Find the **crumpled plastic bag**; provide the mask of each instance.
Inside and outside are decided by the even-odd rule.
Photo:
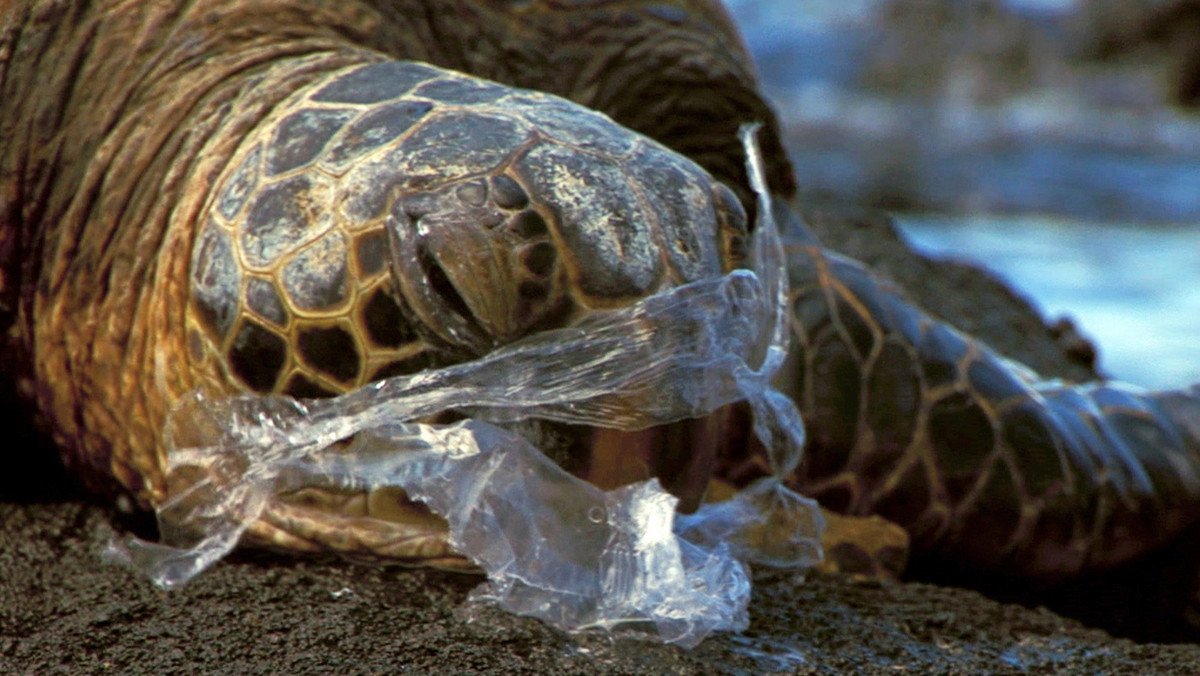
[[[309,485],[360,491],[396,485],[447,520],[451,545],[481,567],[489,578],[472,595],[570,631],[631,626],[649,629],[662,640],[691,647],[715,630],[744,630],[751,587],[743,561],[806,568],[820,560],[821,516],[814,502],[790,491],[779,481],[798,464],[805,434],[794,404],[769,384],[787,352],[786,275],[752,130],[742,131],[760,201],[755,240],[755,272],[741,270],[653,295],[627,308],[595,314],[572,327],[535,334],[471,362],[381,381],[333,399],[299,401],[285,397],[248,395],[215,401],[196,395],[180,403],[167,421],[168,475],[189,476],[188,488],[158,508],[162,545],[131,539],[110,546],[108,556],[143,571],[165,589],[183,584],[228,553],[275,495]],[[706,504],[689,516],[675,514],[676,500],[653,479],[605,492],[565,472],[520,436],[498,425],[530,418],[633,430],[701,416],[743,399],[754,411],[754,430],[768,452],[773,473],[724,503]],[[412,422],[451,408],[470,417],[450,426]],[[330,444],[353,437],[350,447],[329,453]],[[638,407],[616,405],[633,397]]]

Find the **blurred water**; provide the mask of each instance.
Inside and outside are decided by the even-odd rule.
[[[780,114],[804,198],[904,209],[901,226],[919,248],[945,255],[968,256],[992,268],[1033,298],[1049,317],[1067,314],[1101,347],[1101,367],[1112,376],[1143,386],[1164,387],[1200,382],[1200,196],[1200,117],[1162,105],[1153,79],[1138,71],[1104,73],[1068,61],[1068,13],[1086,6],[1081,0],[1006,0],[1007,5],[1033,22],[1035,36],[1049,44],[1033,67],[1043,69],[1039,86],[989,98],[990,87],[1008,87],[1002,70],[990,73],[953,64],[930,72],[930,86],[915,96],[911,90],[894,95],[862,85],[864,63],[888,34],[877,13],[886,0],[727,0],[752,52],[766,90]],[[966,8],[980,3],[964,0],[950,5],[957,20],[975,21]],[[974,40],[971,26],[962,27],[968,43]]]
[[[905,14],[903,19],[883,19],[884,0],[736,0],[729,3],[755,59],[762,81],[783,122],[785,139],[798,167],[800,194],[805,198],[934,211],[1067,214],[1090,220],[1200,223],[1200,116],[1166,106],[1164,80],[1151,68],[1106,68],[1078,55],[1088,39],[1072,27],[1068,11],[1084,4],[1059,0],[1007,0],[1017,19],[1008,22],[979,18],[979,1],[948,2],[950,19]],[[936,5],[933,0],[899,0],[898,5]],[[928,20],[928,46],[922,47],[921,23]],[[1011,69],[1001,55],[1018,63]]]
[[[1085,224],[1044,217],[981,217],[961,218],[901,215],[896,220],[915,247],[931,254],[971,259],[1001,273],[1019,289],[1031,295],[1049,318],[1067,315],[1100,346],[1101,367],[1110,376],[1146,387],[1174,387],[1200,382],[1200,260],[1200,228],[1143,228],[1105,224]]]

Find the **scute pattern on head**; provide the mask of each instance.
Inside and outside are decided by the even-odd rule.
[[[283,303],[282,298],[271,279],[255,276],[250,276],[247,281],[246,290],[246,302],[249,310],[258,316],[271,322],[281,329],[286,327],[289,319],[289,315]]]
[[[627,179],[627,174],[615,160],[577,153],[564,146],[547,144],[533,148],[515,163],[515,169],[535,193],[546,194],[556,193],[559,198],[553,206],[557,220],[575,223],[580,226],[562,230],[567,255],[573,258],[573,283],[582,293],[584,302],[593,306],[645,296],[660,285],[663,273],[661,257],[649,229],[637,225],[649,221],[650,216]],[[602,192],[595,189],[596,184],[607,188]]]
[[[319,88],[311,97],[312,102],[320,103],[371,104],[399,98],[414,87],[440,75],[440,69],[408,61],[387,61],[356,68]]]
[[[347,277],[348,255],[346,239],[342,233],[334,231],[301,249],[281,268],[280,279],[285,295],[294,309],[300,314],[307,312],[327,313],[338,311],[349,298],[349,281]]]
[[[243,268],[236,258],[232,238],[226,230],[211,219],[205,226],[198,237],[193,260],[193,297],[201,321],[213,334],[222,339],[229,334],[236,316],[236,307],[229,300],[237,295]]]
[[[320,159],[322,168],[334,175],[340,175],[358,158],[393,141],[420,121],[434,107],[431,102],[406,100],[389,105],[372,109],[354,121]]]
[[[262,153],[261,147],[256,145],[250,151],[246,153],[240,165],[226,184],[218,199],[217,208],[221,216],[227,221],[235,219],[249,197],[255,190],[260,171],[259,166]]]
[[[357,116],[358,111],[350,109],[303,109],[290,114],[278,125],[267,148],[266,159],[266,176],[275,176],[303,167],[311,163],[324,148],[330,139],[350,120]]]
[[[240,230],[239,243],[247,265],[261,270],[275,267],[282,257],[304,241],[320,234],[323,224],[316,219],[329,220],[313,193],[322,191],[320,178],[306,173],[271,182],[265,182],[253,200]]]
[[[667,286],[726,272],[734,259],[727,247],[746,233],[744,212],[709,175],[687,160],[589,110],[554,96],[506,87],[417,63],[382,63],[349,68],[300,92],[263,123],[271,130],[267,147],[248,141],[221,177],[192,261],[189,330],[236,388],[310,396],[341,392],[387,374],[405,373],[487,350],[531,332],[562,324],[589,310],[623,305]]]

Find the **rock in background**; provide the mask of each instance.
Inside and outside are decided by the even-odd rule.
[[[824,1],[738,0],[730,3],[783,120],[805,200],[946,213],[1039,212],[1092,220],[1178,223],[1200,221],[1200,115],[1181,104],[1186,81],[1200,73],[1200,4],[1143,0],[869,0]]]

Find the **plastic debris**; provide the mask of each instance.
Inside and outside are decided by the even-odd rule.
[[[658,293],[624,309],[597,313],[568,328],[535,334],[471,362],[377,382],[340,397],[309,401],[250,395],[214,401],[194,394],[172,411],[166,432],[169,484],[184,487],[158,508],[162,544],[130,539],[110,546],[108,556],[145,572],[161,588],[180,586],[228,553],[275,495],[309,485],[361,491],[397,485],[448,521],[450,544],[485,570],[488,578],[472,595],[570,631],[628,626],[649,629],[663,640],[691,647],[715,630],[739,631],[747,627],[750,584],[743,562],[805,568],[819,561],[821,516],[814,502],[790,491],[779,481],[798,464],[804,437],[802,422],[792,402],[769,385],[786,352],[786,275],[751,131],[742,131],[760,203],[755,239],[755,272],[743,270]],[[675,514],[676,500],[653,479],[605,492],[567,473],[523,438],[500,425],[530,418],[631,430],[707,415],[726,404],[747,400],[754,413],[754,431],[767,449],[774,472],[726,502],[706,505],[687,517]],[[452,408],[470,418],[448,426],[413,422]],[[351,444],[331,453],[329,446],[347,438]]]

